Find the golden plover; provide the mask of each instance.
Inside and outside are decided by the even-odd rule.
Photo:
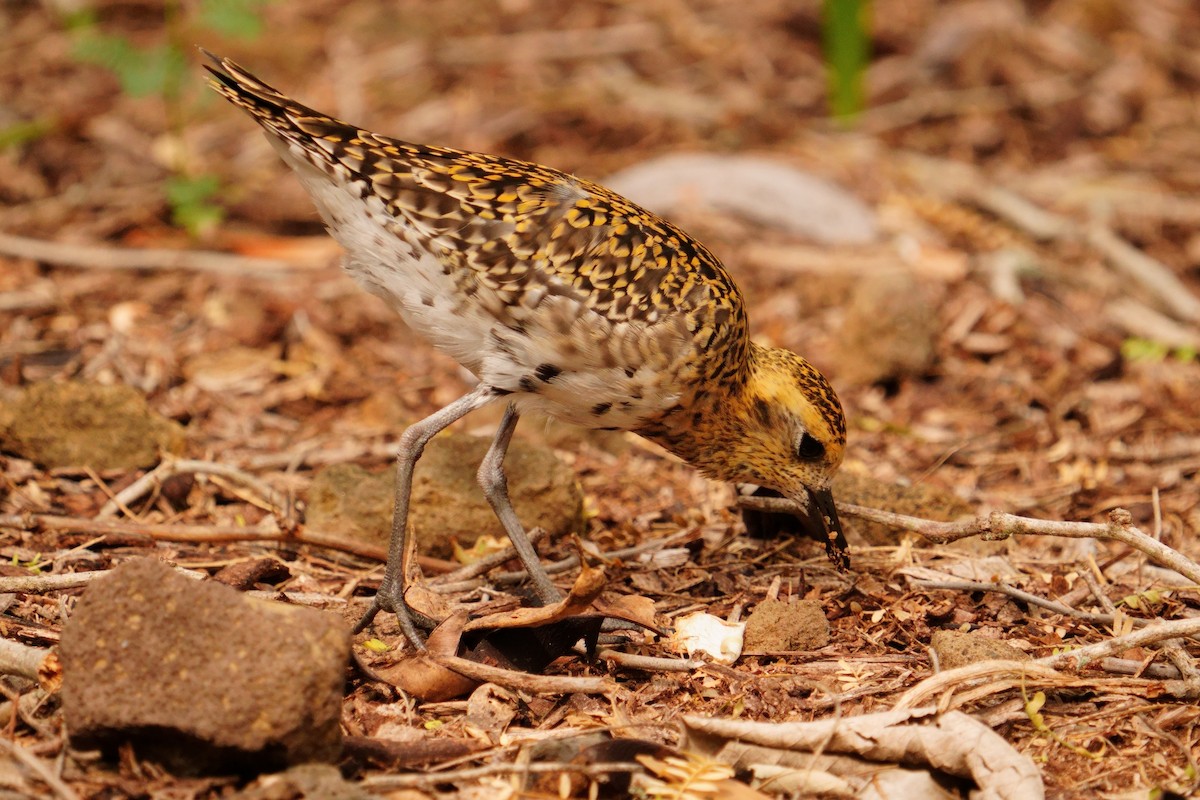
[[[411,642],[423,644],[404,598],[404,556],[413,468],[431,437],[471,411],[500,400],[508,405],[499,428],[478,470],[478,481],[522,560],[540,600],[546,604],[562,597],[543,569],[509,501],[502,463],[520,414],[534,410],[586,428],[632,431],[653,440],[714,479],[760,484],[807,506],[839,568],[849,563],[829,484],[843,457],[846,430],[842,406],[824,375],[794,353],[751,342],[742,294],[718,259],[679,228],[597,184],[541,165],[496,156],[398,141],[349,125],[297,103],[228,60],[209,55],[216,90],[251,115],[312,197],[330,232],[347,252],[346,269],[360,284],[398,311],[410,327],[478,376],[476,389],[407,429],[401,437],[389,557],[381,587],[357,629],[365,627],[380,610],[393,611]]]

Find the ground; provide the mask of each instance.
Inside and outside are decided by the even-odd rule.
[[[233,58],[306,103],[381,133],[543,162],[596,180],[667,154],[754,155],[837,183],[873,212],[877,235],[859,244],[833,244],[757,214],[691,203],[671,217],[720,256],[745,292],[755,337],[805,354],[837,387],[851,426],[840,500],[941,520],[999,512],[1052,520],[1130,525],[1191,558],[1200,557],[1200,137],[1200,9],[1182,0],[873,2],[864,112],[846,123],[829,120],[819,4],[772,0],[565,4],[298,1],[249,7],[265,28],[219,31],[199,5],[127,2],[67,3],[7,3],[0,11],[0,399],[0,428],[14,429],[19,392],[46,379],[126,386],[187,433],[159,449],[252,475],[284,502],[221,475],[182,476],[120,514],[156,537],[0,527],[7,575],[99,570],[148,553],[198,571],[270,557],[288,568],[277,588],[327,597],[351,620],[379,581],[375,550],[252,541],[172,542],[171,526],[301,525],[313,475],[332,463],[383,471],[400,429],[467,391],[469,376],[408,332],[394,314],[346,279],[306,195],[246,118],[205,88],[195,43]],[[821,648],[746,653],[734,666],[670,672],[559,660],[551,674],[614,676],[615,696],[520,697],[513,728],[619,727],[623,734],[676,745],[679,715],[803,721],[886,710],[942,667],[934,632],[970,631],[1034,659],[1129,632],[1130,618],[1186,620],[1200,607],[1193,585],[1121,542],[1039,536],[941,546],[847,514],[854,571],[839,575],[816,543],[785,536],[764,545],[748,539],[732,493],[631,436],[591,436],[530,420],[520,434],[564,460],[584,491],[585,538],[602,553],[682,533],[686,560],[611,565],[615,590],[652,598],[663,622],[693,609],[741,618],[770,595],[819,602],[831,629]],[[973,715],[1038,764],[1049,797],[1135,797],[1195,791],[1200,750],[1194,663],[1200,644],[1186,639],[1173,647],[1129,647],[1060,680],[1001,681],[925,698]],[[88,520],[155,462],[112,468],[51,467],[17,451],[10,437],[0,458],[0,514],[34,513]],[[357,738],[405,729],[435,740],[479,740],[465,702],[412,703],[355,669],[347,684],[342,727]],[[218,797],[236,782],[177,778],[127,754],[118,764],[66,759],[65,780],[81,796]],[[80,43],[120,34],[142,49],[171,45],[187,66],[166,93],[137,96]],[[3,633],[26,644],[53,645],[79,593],[49,590],[8,596]],[[65,746],[52,699],[31,724],[13,720],[13,742],[50,766]],[[487,435],[500,417],[489,408],[458,427]],[[547,560],[576,551],[566,535],[540,545]],[[1178,698],[1161,689],[1171,674],[1191,684]],[[166,251],[228,255],[172,263]],[[398,647],[398,631],[385,619],[375,635]],[[376,774],[364,759],[344,769],[354,779]],[[1068,606],[1042,609],[1009,588]],[[213,175],[219,188],[186,195]],[[134,69],[110,48],[107,64]],[[1044,690],[1040,716],[1028,698]]]

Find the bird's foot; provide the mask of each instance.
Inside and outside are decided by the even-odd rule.
[[[358,633],[369,627],[380,610],[394,614],[401,629],[408,641],[418,650],[426,650],[425,637],[419,630],[418,625],[430,629],[436,626],[436,622],[425,615],[410,609],[403,596],[403,588],[398,582],[394,583],[385,580],[376,594],[367,610],[355,625],[353,632]]]

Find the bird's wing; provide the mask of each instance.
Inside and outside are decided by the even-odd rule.
[[[455,270],[455,279],[466,284],[463,290],[496,296],[494,313],[517,312],[548,295],[570,298],[610,322],[649,326],[679,314],[698,317],[688,327],[720,329],[736,328],[745,315],[741,296],[720,262],[700,243],[661,218],[597,184],[540,165],[502,157],[410,143],[364,131],[297,103],[229,60],[211,56],[214,88],[253,116],[262,127],[331,178],[381,199],[392,217]]]

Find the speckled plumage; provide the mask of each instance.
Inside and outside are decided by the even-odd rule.
[[[709,250],[675,226],[598,184],[539,165],[502,157],[409,143],[361,130],[296,103],[231,62],[214,58],[214,88],[253,116],[314,199],[329,228],[348,253],[347,269],[361,284],[396,308],[411,326],[474,373],[498,397],[506,397],[517,413],[533,409],[585,427],[637,431],[716,478],[766,484],[802,501],[814,492],[824,493],[842,457],[846,423],[836,395],[822,375],[796,354],[751,343],[743,298],[727,271]],[[821,504],[832,558],[844,565],[844,542],[831,499]]]

